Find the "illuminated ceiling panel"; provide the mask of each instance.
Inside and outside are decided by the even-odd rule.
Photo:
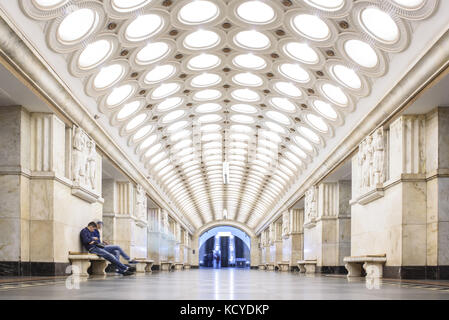
[[[405,50],[413,39],[410,22],[427,18],[436,7],[436,0],[408,1],[391,0],[375,1],[324,0],[282,1],[254,0],[210,1],[94,0],[21,0],[25,12],[38,23],[44,21],[48,47],[66,57],[69,71],[84,83],[85,93],[97,100],[99,111],[108,117],[143,163],[152,182],[159,186],[195,227],[223,218],[224,211],[227,217],[255,227],[275,206],[344,123],[346,115],[358,109],[357,100],[369,95],[373,83],[388,72],[389,56]],[[229,177],[223,182],[223,162],[229,163]]]

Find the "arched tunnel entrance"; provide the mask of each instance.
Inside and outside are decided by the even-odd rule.
[[[202,268],[228,268],[232,267],[245,268],[250,268],[250,261],[251,239],[245,232],[237,228],[229,226],[219,226],[202,233],[199,239],[199,266]]]

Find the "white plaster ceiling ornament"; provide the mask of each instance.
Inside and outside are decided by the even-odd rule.
[[[109,117],[111,126],[116,127],[148,170],[151,181],[159,186],[195,227],[223,217],[223,212],[227,211],[227,217],[255,227],[272,209],[344,122],[346,115],[358,108],[358,98],[370,95],[372,83],[388,72],[389,56],[406,50],[413,38],[408,21],[426,19],[436,7],[438,0],[373,0],[369,1],[329,0],[290,0],[282,1],[260,0],[180,0],[21,0],[22,9],[38,23],[45,24],[48,46],[56,52],[66,56],[69,72],[84,83],[85,93],[97,100],[99,111]],[[223,184],[224,162],[229,168],[229,179]]]

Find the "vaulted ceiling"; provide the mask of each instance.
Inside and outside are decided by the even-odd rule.
[[[83,92],[74,93],[94,98],[97,109],[121,138],[126,140],[127,151],[135,155],[151,181],[155,183],[196,228],[211,221],[225,218],[236,220],[254,228],[269,214],[287,193],[292,185],[301,182],[303,174],[345,123],[347,116],[365,106],[359,104],[360,99],[370,96],[377,79],[388,74],[390,57],[406,50],[414,40],[413,29],[433,13],[437,5],[437,0],[396,0],[360,1],[338,0],[232,0],[196,0],[192,1],[158,0],[20,0],[21,8],[32,21],[44,31],[47,48],[65,58],[67,71],[83,85]]]

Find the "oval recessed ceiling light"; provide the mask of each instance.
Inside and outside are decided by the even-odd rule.
[[[222,109],[221,105],[216,103],[206,103],[198,106],[195,110],[196,112],[201,113],[205,113],[216,112]]]
[[[297,144],[301,147],[302,147],[308,151],[313,151],[314,149],[310,142],[305,139],[304,138],[299,136],[295,136],[294,139]]]
[[[234,65],[235,65],[242,68],[255,70],[259,70],[265,68],[267,65],[266,61],[261,57],[258,56],[251,53],[246,53],[248,54],[241,54],[236,56],[233,60]]]
[[[158,137],[158,135],[157,134],[153,134],[144,140],[139,146],[139,150],[142,150],[152,145],[157,141]],[[139,131],[141,130],[140,128]]]
[[[202,53],[190,59],[187,65],[188,68],[195,71],[200,70],[204,70],[211,69],[218,66],[221,62],[221,59],[217,56],[213,54],[210,54]]]
[[[167,56],[170,51],[170,48],[168,44],[164,42],[155,42],[153,43],[149,43],[139,50],[137,54],[135,59],[137,64],[144,65],[153,63]]]
[[[326,117],[332,120],[336,120],[337,118],[337,114],[335,110],[333,109],[331,105],[321,100],[315,100],[313,103],[314,108],[321,114]]]
[[[151,125],[147,125],[141,128],[134,134],[133,139],[135,141],[140,139],[149,133],[153,128],[153,126]]]
[[[212,31],[208,30],[200,30],[193,32],[186,36],[184,40],[184,46],[192,50],[201,50],[211,48],[217,46],[220,41],[220,36],[216,33]]]
[[[120,120],[125,118],[137,111],[141,104],[141,102],[139,101],[134,101],[124,105],[117,115],[117,119]]]
[[[64,44],[70,44],[79,41],[84,38],[91,33],[98,23],[99,18],[97,12],[91,9],[87,8],[82,8],[72,12],[65,17],[60,24],[57,30],[58,39]]]
[[[220,11],[217,5],[210,1],[196,0],[188,3],[182,7],[178,14],[178,18],[182,23],[191,25],[202,24],[212,21],[218,17]]]
[[[161,99],[173,94],[177,92],[180,88],[179,84],[175,83],[165,83],[167,84],[162,84],[158,87],[152,92],[151,97],[153,99]]]
[[[250,116],[245,115],[241,115],[240,114],[236,115],[233,115],[230,117],[231,121],[232,121],[245,124],[250,124],[254,123],[254,118]]]
[[[372,6],[366,8],[361,11],[360,15],[360,19],[365,30],[366,31],[375,38],[388,43],[392,43],[396,42],[399,38],[399,29],[396,23],[390,15],[376,7]]]
[[[283,134],[287,133],[286,132],[286,131],[283,127],[278,124],[274,123],[275,122],[266,121],[265,124],[271,131],[277,132]]]
[[[191,131],[187,130],[182,130],[180,131],[175,133],[170,136],[170,140],[173,142],[178,141],[185,138],[189,137],[191,135]]]
[[[217,122],[223,119],[222,118],[220,115],[214,114],[207,114],[209,115],[205,115],[198,118],[199,123],[203,124],[206,123]]]
[[[296,145],[291,144],[288,146],[290,150],[294,152],[295,154],[304,159],[308,158],[307,157],[307,154],[300,148]]]
[[[183,101],[184,100],[180,97],[171,97],[173,98],[168,98],[160,103],[158,104],[157,109],[159,111],[167,111],[176,107],[180,105]]]
[[[195,93],[193,97],[194,100],[201,101],[214,100],[220,98],[221,96],[222,95],[220,91],[215,89],[204,89],[206,90],[202,90]]]
[[[264,34],[258,31],[254,30],[245,30],[247,31],[242,31],[236,34],[234,38],[234,42],[240,47],[254,50],[261,50],[265,49],[269,47],[271,43],[269,38]]]
[[[129,121],[126,127],[126,131],[130,131],[134,129],[144,122],[146,120],[147,116],[147,114],[140,114]]]
[[[194,87],[206,87],[215,85],[221,82],[222,79],[219,75],[211,73],[204,73],[194,77],[191,81],[191,85]]]
[[[208,124],[210,125],[205,125],[201,126],[200,130],[204,132],[219,132],[217,131],[221,130],[221,126],[217,124]]]
[[[250,126],[242,125],[231,125],[230,129],[233,131],[238,132],[248,133],[252,133],[253,131],[253,130]]]
[[[173,76],[176,70],[174,66],[170,64],[165,64],[167,65],[160,65],[155,67],[150,71],[147,73],[144,79],[144,82],[148,84],[153,84],[155,83],[164,81],[168,79],[172,76]]]
[[[116,88],[109,94],[106,100],[106,104],[110,106],[114,106],[119,104],[125,100],[131,95],[133,91],[133,87],[131,85],[127,84]]]
[[[308,128],[303,126],[299,126],[298,129],[298,131],[313,142],[319,144],[320,142],[320,138],[315,132]]]
[[[244,113],[249,114],[253,114],[257,112],[257,109],[253,106],[246,104],[235,104],[231,106],[231,109],[236,112]]]
[[[109,86],[110,86],[120,80],[124,72],[124,67],[120,64],[113,64],[108,66],[104,67],[98,72],[93,81],[93,86],[97,89],[103,89]]]
[[[310,81],[310,77],[308,72],[300,66],[297,64],[284,63],[279,66],[279,70],[282,75],[289,79],[293,80],[297,82],[304,83]]]
[[[285,44],[283,48],[285,53],[292,58],[301,62],[308,64],[313,64],[318,63],[319,59],[319,57],[315,50],[305,43],[294,42],[290,42],[286,44]]]
[[[169,123],[179,119],[180,118],[184,116],[186,112],[183,110],[176,110],[169,113],[162,118],[162,122],[165,123]]]
[[[306,37],[310,39],[319,41],[326,40],[330,35],[330,30],[326,23],[321,19],[317,16],[309,14],[299,14],[293,18],[292,23],[297,32]]]
[[[258,101],[260,98],[259,94],[256,92],[250,89],[237,89],[233,91],[232,90],[231,96],[236,99],[241,101],[252,102]]]
[[[325,121],[320,117],[313,114],[307,114],[306,117],[307,119],[313,127],[320,131],[325,132],[326,132],[330,129],[329,128]]]
[[[300,98],[302,95],[302,91],[293,84],[289,82],[286,82],[278,81],[273,86],[275,90],[284,95],[289,96],[293,98]]]
[[[360,89],[362,85],[360,77],[359,77],[355,71],[345,66],[341,65],[335,65],[332,67],[332,71],[337,81],[339,81],[343,84],[350,88],[355,89]]]
[[[248,72],[244,73],[241,73],[234,75],[232,79],[234,83],[235,83],[242,86],[250,86],[255,87],[260,86],[264,83],[263,82],[262,78],[252,73]]]
[[[345,42],[344,45],[344,49],[347,55],[356,63],[363,67],[370,68],[375,67],[378,63],[378,57],[376,53],[372,47],[368,44],[362,41],[353,39]]]
[[[187,126],[189,122],[184,120],[185,121],[179,121],[174,123],[167,127],[167,131],[173,133],[171,132],[175,132]]]
[[[159,15],[155,14],[148,14],[144,15],[141,15],[134,19],[127,27],[125,32],[125,36],[128,40],[133,42],[140,41],[144,40],[149,38],[159,31],[164,25],[164,21]]]
[[[272,7],[261,1],[248,1],[241,4],[237,7],[236,13],[239,18],[244,21],[251,24],[267,24],[271,22],[275,19],[276,15]]]
[[[292,113],[296,111],[296,107],[294,103],[292,103],[289,99],[285,98],[275,97],[270,100],[270,101],[273,106],[282,111]]]
[[[119,12],[124,13],[133,11],[141,8],[150,3],[153,0],[112,0],[112,5],[113,9]]]
[[[271,111],[271,110],[266,112],[266,116],[275,121],[285,125],[289,125],[290,123],[290,118],[281,113],[276,111]]]
[[[154,154],[155,154],[162,149],[162,144],[160,143],[157,144],[148,149],[145,154],[145,157],[149,157]]]
[[[327,98],[331,101],[338,105],[345,106],[347,106],[349,101],[348,96],[344,93],[342,89],[334,85],[328,83],[324,83],[321,88]]]
[[[90,69],[96,66],[104,61],[109,57],[112,52],[113,47],[110,41],[103,39],[96,41],[91,43],[85,47],[79,56],[78,61],[78,65],[80,69]]]
[[[345,0],[304,0],[306,3],[312,6],[322,10],[329,11],[336,11],[342,8],[345,3]]]

